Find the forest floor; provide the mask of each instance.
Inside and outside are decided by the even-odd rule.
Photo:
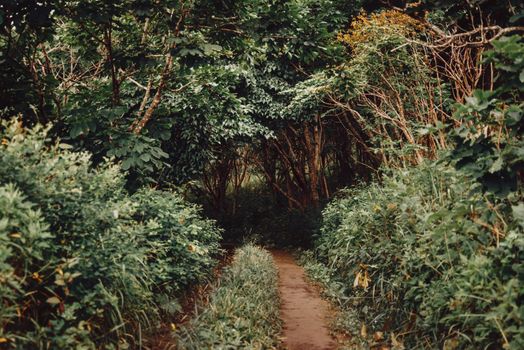
[[[297,265],[290,253],[278,250],[271,251],[279,271],[279,287],[281,299],[281,317],[283,321],[283,343],[285,349],[292,350],[329,350],[336,349],[337,346],[334,338],[330,336],[328,321],[330,317],[330,312],[329,305],[325,300],[321,299],[319,292],[307,279],[303,268]]]

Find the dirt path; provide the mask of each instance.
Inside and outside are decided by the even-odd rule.
[[[329,333],[327,322],[327,318],[329,311],[328,303],[320,298],[318,291],[308,283],[303,268],[297,265],[292,257],[289,253],[281,251],[272,251],[275,262],[279,270],[279,287],[281,295],[281,317],[284,323],[283,332],[284,344],[288,350],[329,350],[336,349],[336,343]]]

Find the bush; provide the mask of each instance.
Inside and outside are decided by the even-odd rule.
[[[518,349],[524,346],[523,316],[521,301],[524,297],[524,249],[522,204],[499,200],[483,192],[480,184],[448,166],[433,163],[406,170],[396,170],[384,178],[383,183],[344,191],[323,212],[323,223],[314,253],[317,263],[309,263],[309,273],[329,286],[330,295],[339,301],[349,315],[353,316],[371,330],[385,333],[385,338],[375,333],[375,341],[389,341],[394,345],[403,341],[407,348],[444,348],[448,349],[481,348],[495,349],[502,348]],[[359,327],[347,330],[354,333],[360,331]],[[348,326],[355,327],[355,322],[349,322]]]
[[[176,296],[191,284],[203,281],[214,262],[213,255],[217,254],[220,231],[213,222],[202,218],[198,207],[188,204],[176,193],[144,189],[131,196],[124,189],[124,175],[119,166],[108,162],[93,170],[89,153],[69,152],[69,145],[49,143],[46,129],[38,126],[28,131],[15,122],[8,122],[0,130],[0,243],[0,297],[3,305],[0,314],[0,341],[12,348],[50,349],[122,348],[139,343],[141,334],[155,327],[163,314],[175,312],[178,306]]]
[[[524,235],[523,138],[524,122],[520,96],[523,90],[524,77],[516,75],[523,70],[522,54],[524,49],[521,36],[496,40],[486,56],[497,70],[496,88],[492,91],[476,91],[461,105],[456,105],[454,114],[457,124],[450,134],[454,146],[441,163],[427,163],[411,169],[394,170],[379,183],[346,191],[326,208],[323,214],[324,222],[314,252],[318,262],[309,264],[309,271],[329,287],[329,294],[341,303],[352,316],[376,331],[374,341],[382,342],[388,340],[395,346],[401,339],[411,348],[478,349],[524,348],[524,317],[522,305],[524,298]],[[360,334],[364,339],[368,333],[364,326]],[[348,326],[356,323],[347,316]]]
[[[211,300],[195,318],[185,327],[181,329],[178,335],[179,340],[178,344],[181,349],[264,349],[275,348],[280,327],[277,279],[277,271],[270,255],[267,251],[252,245],[246,245],[236,251],[233,262],[224,272],[220,284],[211,296]]]

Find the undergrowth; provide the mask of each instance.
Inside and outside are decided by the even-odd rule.
[[[308,264],[309,273],[327,286],[328,295],[345,310],[342,327],[367,346],[384,345],[396,348],[422,349],[429,348],[458,349],[524,349],[524,317],[522,302],[524,298],[524,138],[524,126],[522,96],[524,89],[524,76],[515,74],[524,70],[524,44],[520,36],[512,36],[493,42],[493,49],[486,53],[487,60],[498,69],[497,88],[488,91],[477,90],[462,104],[456,105],[454,115],[458,125],[450,126],[449,135],[453,146],[440,161],[423,163],[419,166],[387,170],[381,182],[342,191],[323,212],[323,222]]]
[[[225,269],[219,285],[210,297],[209,303],[202,306],[202,310],[192,319],[190,323],[179,330],[177,334],[179,349],[274,349],[278,344],[277,337],[281,327],[279,317],[279,299],[277,285],[277,271],[270,254],[265,250],[251,244],[247,244],[236,251],[232,264]]]
[[[380,183],[344,191],[323,211],[323,224],[314,251],[305,256],[306,268],[311,276],[326,286],[326,295],[345,310],[337,327],[349,333],[354,337],[353,343],[362,342],[369,346],[385,344],[412,349],[419,348],[474,349],[522,348],[524,344],[522,325],[524,321],[521,302],[524,297],[524,257],[523,220],[519,206],[493,202],[480,190],[481,185],[448,166],[432,163],[410,169],[394,171]]]
[[[125,190],[125,175],[118,166],[108,162],[94,169],[88,152],[71,152],[68,145],[48,142],[46,128],[23,129],[16,121],[2,123],[0,133],[0,347],[8,349],[121,349],[140,346],[144,337],[159,324],[161,319],[179,311],[178,296],[191,285],[205,280],[215,263],[214,257],[219,251],[220,231],[213,221],[202,218],[200,208],[188,203],[177,193],[144,188],[132,195]]]
[[[204,205],[205,212],[210,217],[215,218],[224,230],[224,241],[229,242],[241,243],[247,238],[259,242],[265,246],[294,247],[310,247],[312,234],[318,225],[320,210],[316,208],[309,208],[303,212],[296,209],[289,209],[281,200],[277,200],[272,196],[268,187],[259,183],[245,185],[235,195],[231,194],[228,197],[228,210],[219,214],[210,206]],[[207,202],[204,197],[194,197],[195,202]]]

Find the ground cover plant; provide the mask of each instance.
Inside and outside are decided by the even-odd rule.
[[[250,244],[237,248],[230,266],[226,268],[221,277],[219,284],[209,297],[209,302],[205,304],[193,319],[178,332],[178,346],[182,349],[272,349],[278,346],[278,335],[280,331],[279,308],[279,298],[277,284],[277,271],[270,253],[264,249]]]
[[[205,280],[215,263],[220,233],[214,222],[203,218],[197,206],[187,203],[175,192],[144,189],[132,195],[124,189],[125,175],[120,166],[107,162],[94,169],[88,152],[72,152],[69,145],[48,141],[48,128],[38,126],[27,130],[15,120],[2,124],[0,135],[2,141],[0,159],[0,229],[2,277],[0,281],[2,310],[0,316],[2,346],[19,349],[114,348],[140,344],[142,336],[156,327],[162,316],[167,317],[178,310],[177,298],[188,286]]]

